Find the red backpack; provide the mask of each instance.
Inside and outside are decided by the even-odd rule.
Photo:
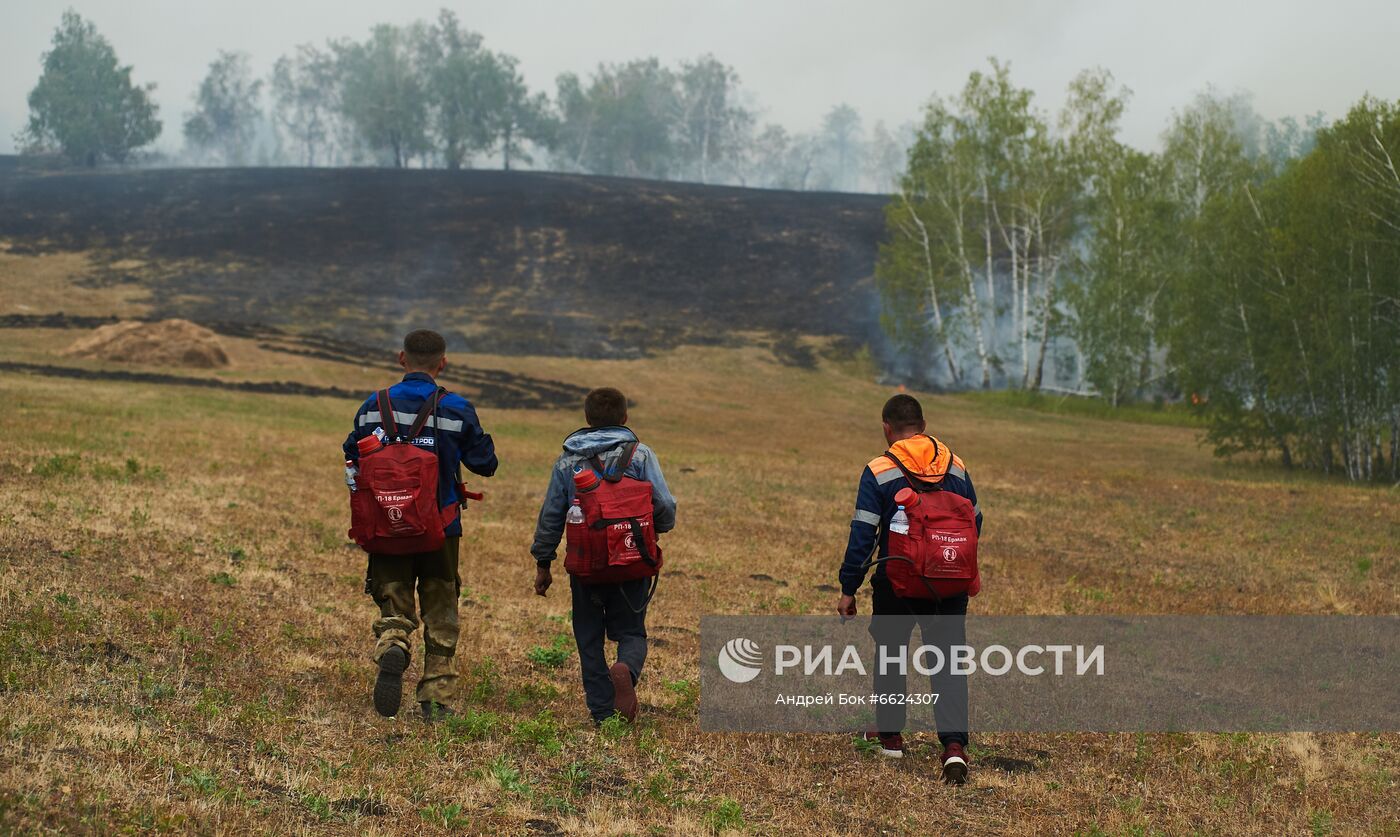
[[[926,482],[911,475],[894,455],[887,453],[904,474],[910,486],[896,493],[896,502],[904,506],[908,522],[908,534],[888,531],[888,555],[877,563],[885,563],[887,577],[895,593],[903,598],[922,599],[939,599],[966,593],[976,594],[978,590],[977,544],[978,540],[975,513],[971,501],[954,492],[943,490],[940,484]]]
[[[350,494],[351,512],[350,537],[367,552],[383,554],[408,554],[434,551],[444,544],[444,528],[456,518],[457,503],[440,509],[438,505],[439,466],[436,454],[413,444],[431,416],[435,414],[443,389],[439,388],[424,404],[407,434],[399,434],[387,388],[377,393],[378,405],[385,436],[380,444],[373,435],[362,440],[355,490]],[[434,450],[437,429],[434,421]]]
[[[653,523],[652,483],[624,475],[638,444],[631,442],[618,463],[612,470],[603,468],[597,456],[574,472],[576,500],[582,512],[582,521],[566,522],[566,548],[565,569],[585,584],[615,583],[656,576],[663,562]]]

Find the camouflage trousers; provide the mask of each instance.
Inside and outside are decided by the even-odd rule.
[[[422,620],[425,650],[423,673],[417,687],[417,700],[450,704],[458,685],[454,656],[459,637],[458,602],[460,591],[459,560],[460,537],[448,537],[442,549],[433,552],[407,555],[370,554],[367,587],[380,611],[380,616],[373,622],[373,632],[377,640],[373,655],[375,662],[391,647],[400,647],[412,658],[412,635]]]

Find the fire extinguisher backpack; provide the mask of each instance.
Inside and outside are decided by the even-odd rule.
[[[885,453],[904,474],[909,486],[896,493],[896,501],[905,507],[908,524],[908,534],[889,531],[888,536],[888,555],[878,561],[885,564],[887,577],[895,593],[902,598],[921,599],[938,599],[968,593],[975,596],[980,588],[977,563],[978,535],[975,510],[968,499],[952,491],[944,490],[941,483],[930,483],[910,473],[895,455]]]
[[[575,472],[575,495],[583,514],[583,522],[566,523],[566,547],[565,570],[585,584],[610,584],[657,576],[663,561],[653,522],[652,482],[625,475],[638,445],[632,441],[626,447],[617,465],[606,470],[596,455]]]
[[[436,454],[413,444],[437,408],[443,389],[439,388],[425,403],[406,434],[401,433],[395,419],[387,388],[376,393],[384,436],[382,446],[361,452],[356,480],[357,490],[351,493],[351,525],[348,536],[367,552],[394,555],[428,552],[441,548],[444,542],[444,528],[455,519],[458,507],[456,503],[440,509],[438,503],[439,466]],[[437,429],[434,421],[434,452]]]

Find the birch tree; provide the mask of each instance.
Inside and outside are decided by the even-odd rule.
[[[221,50],[201,83],[195,97],[196,108],[183,125],[186,142],[198,150],[212,154],[226,165],[242,165],[247,161],[261,116],[260,99],[263,81],[253,78],[246,54]]]
[[[405,167],[411,158],[430,151],[428,96],[420,66],[421,54],[415,47],[422,35],[422,24],[405,28],[389,25],[375,26],[366,42],[340,42],[333,44],[340,81],[339,103],[344,117],[367,147],[385,155],[395,167]]]
[[[716,164],[737,158],[753,127],[753,115],[738,103],[739,78],[736,71],[709,54],[696,60],[683,63],[677,75],[679,114],[677,144],[689,175],[702,183],[710,183]]]
[[[1258,175],[1206,202],[1198,238],[1204,269],[1191,272],[1171,350],[1181,359],[1185,382],[1204,396],[1209,438],[1220,452],[1274,451],[1282,461],[1360,481],[1400,478],[1396,454],[1400,406],[1395,380],[1400,348],[1400,181],[1394,162],[1400,150],[1400,107],[1367,99],[1354,108],[1344,121],[1318,132],[1315,150],[1287,164],[1277,176]]]
[[[965,379],[959,359],[965,334],[977,366],[973,378],[982,388],[991,388],[992,364],[988,330],[972,248],[981,214],[979,152],[968,123],[937,99],[927,107],[924,122],[909,153],[909,165],[895,200],[885,210],[890,239],[881,246],[876,278],[886,301],[885,322],[895,336],[906,344],[932,342],[947,368],[950,385],[961,385]]]
[[[416,65],[422,77],[420,85],[404,84],[408,96],[421,99],[437,150],[448,169],[457,170],[470,161],[472,155],[489,149],[494,141],[493,121],[502,107],[506,91],[492,55],[482,47],[481,35],[463,28],[454,12],[443,8],[435,25],[418,30],[414,44]],[[383,59],[380,64],[386,71],[400,64]],[[405,116],[417,116],[411,110]]]
[[[279,132],[285,134],[298,149],[298,159],[303,165],[314,166],[328,161],[327,146],[332,142],[336,109],[336,76],[334,60],[330,55],[309,44],[298,46],[293,56],[283,56],[275,63],[270,84],[273,101],[273,121]]]

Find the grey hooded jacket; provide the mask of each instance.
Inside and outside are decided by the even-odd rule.
[[[619,462],[625,444],[639,440],[629,428],[620,426],[581,429],[565,439],[562,452],[553,470],[545,499],[540,511],[531,552],[537,563],[546,564],[555,559],[558,546],[564,534],[566,514],[575,494],[573,473],[575,466],[597,455],[605,469],[611,470]],[[637,479],[650,481],[653,493],[653,522],[658,535],[674,529],[677,503],[668,488],[655,453],[647,446],[639,442],[624,475]]]

